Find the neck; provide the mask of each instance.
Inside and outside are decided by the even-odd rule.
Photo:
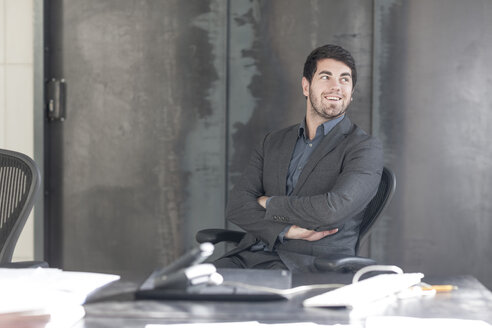
[[[317,130],[319,126],[328,122],[339,119],[341,118],[343,114],[342,115],[329,119],[324,118],[317,115],[313,116],[306,115],[306,134],[310,140],[314,139],[316,135]],[[330,130],[334,127],[331,124],[329,128]]]
[[[306,115],[306,123],[307,135],[310,140],[314,139],[318,126],[330,120],[326,119],[325,119],[317,115]]]

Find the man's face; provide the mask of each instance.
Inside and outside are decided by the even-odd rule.
[[[344,114],[347,108],[350,103],[353,89],[351,70],[347,65],[342,62],[332,59],[322,59],[317,62],[317,68],[310,84],[304,76],[302,80],[303,94],[308,98],[307,107],[307,114],[325,121],[336,118]]]

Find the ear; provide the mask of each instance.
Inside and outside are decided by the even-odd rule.
[[[310,84],[308,80],[304,77],[302,77],[302,87],[304,96],[307,97],[309,96],[309,92]]]

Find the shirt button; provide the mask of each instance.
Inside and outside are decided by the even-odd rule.
[[[311,144],[310,142],[309,147],[312,147],[312,143]]]

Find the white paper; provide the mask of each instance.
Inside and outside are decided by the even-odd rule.
[[[455,328],[491,328],[491,325],[481,320],[468,320],[448,318],[420,318],[396,316],[377,316],[373,317],[368,317],[365,326],[367,328],[396,328],[394,327],[403,328],[412,328],[416,327],[421,328],[434,328],[438,327]]]
[[[38,268],[34,269],[0,269],[0,288],[1,292],[0,303],[0,315],[5,314],[19,312],[29,315],[31,313],[48,313],[51,317],[47,327],[52,328],[70,327],[85,315],[83,304],[90,293],[99,288],[113,281],[118,280],[120,276],[114,275],[92,273],[63,271],[58,269],[48,268]]]
[[[280,323],[276,324],[272,324],[262,323],[255,321],[249,321],[247,322],[227,322],[205,323],[174,324],[149,324],[144,327],[147,328],[192,328],[196,327],[205,328],[218,328],[223,327],[246,328],[290,328],[361,328],[361,326],[353,325],[343,325],[339,324],[331,325],[321,325],[311,322]]]

